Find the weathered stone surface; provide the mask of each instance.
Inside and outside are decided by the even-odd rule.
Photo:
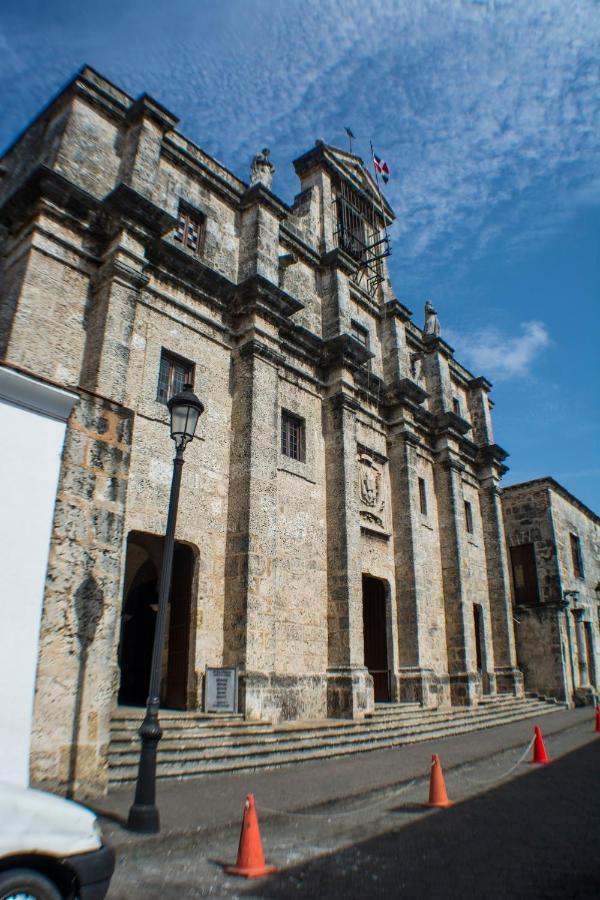
[[[505,458],[493,442],[487,382],[464,369],[439,335],[425,334],[395,297],[382,259],[383,282],[373,288],[340,244],[336,211],[342,181],[374,207],[379,229],[394,217],[358,158],[321,144],[295,161],[301,190],[291,208],[274,196],[262,178],[250,187],[177,132],[175,117],[146,95],[136,101],[86,68],[6,155],[0,197],[3,243],[0,318],[6,361],[79,391],[81,400],[68,425],[50,554],[40,649],[32,764],[35,781],[92,791],[105,786],[108,721],[120,689],[124,603],[144,565],[161,565],[148,555],[164,533],[172,469],[168,411],[156,397],[162,354],[185,362],[206,409],[185,455],[176,540],[191,551],[192,572],[174,571],[174,584],[187,583],[185,622],[172,624],[163,659],[163,683],[167,684],[176,652],[186,708],[201,709],[206,666],[238,666],[241,709],[249,719],[361,717],[373,710],[375,683],[365,664],[363,575],[383,586],[381,639],[393,700],[416,700],[428,706],[478,702],[483,693],[522,691],[515,656],[506,555],[496,489]],[[202,223],[203,238],[197,252],[179,242],[175,228],[180,206]],[[296,417],[303,429],[304,450],[295,458],[282,447],[283,413]],[[479,657],[473,607],[480,610]],[[419,478],[425,486],[427,509],[421,510]],[[471,504],[472,531],[465,522],[465,503]]]
[[[600,609],[598,593],[600,582],[600,519],[552,478],[542,478],[505,488],[502,493],[502,505],[508,550],[529,544],[533,546],[538,593],[536,601],[515,605],[517,659],[528,689],[572,703],[591,702],[600,690]],[[579,540],[582,569],[578,571],[571,544],[571,536]],[[514,582],[514,569],[510,574]]]

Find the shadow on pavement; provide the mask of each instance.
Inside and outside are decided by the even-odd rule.
[[[510,782],[403,827],[286,870],[265,881],[243,888],[239,895],[264,898],[345,898],[388,897],[419,898],[460,898],[464,900],[500,900],[518,898],[560,898],[564,900],[599,900],[600,888],[600,740],[568,754],[549,766],[537,768]]]

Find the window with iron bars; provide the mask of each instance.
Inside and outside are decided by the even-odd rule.
[[[197,255],[200,255],[203,249],[205,230],[205,217],[198,212],[194,212],[183,206],[180,206],[178,214],[178,222],[175,234],[175,240],[182,244],[183,246]]]
[[[293,459],[301,462],[305,462],[305,424],[304,420],[282,409],[281,424],[281,453]]]
[[[356,278],[358,282],[366,274],[369,291],[373,291],[384,279],[383,258],[390,254],[389,243],[385,232],[381,233],[377,224],[374,205],[358,191],[349,186],[345,181],[340,180],[335,187],[334,196],[334,236],[338,247],[344,250],[357,264]]]
[[[174,355],[162,349],[161,355],[156,399],[165,405],[170,398],[184,389],[185,384],[193,384],[194,374],[194,365],[190,362]]]

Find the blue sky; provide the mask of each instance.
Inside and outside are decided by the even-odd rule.
[[[466,365],[494,382],[496,440],[511,453],[506,484],[550,473],[595,510],[600,510],[599,402],[600,180],[599,64],[600,6],[597,0],[238,0],[128,0],[95,2],[64,0],[3,0],[0,10],[0,145],[4,146],[83,63],[89,63],[133,95],[148,91],[181,118],[180,130],[245,179],[252,154],[268,144],[277,168],[273,189],[289,202],[298,188],[290,161],[319,139],[346,147],[343,127],[348,124],[357,136],[355,149],[367,159],[369,137],[393,169],[387,195],[396,212],[390,268],[397,296],[413,310],[420,325],[424,300],[431,297],[441,318],[443,334]]]

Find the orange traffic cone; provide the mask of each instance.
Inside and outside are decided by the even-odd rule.
[[[253,878],[264,876],[276,872],[276,867],[266,865],[262,844],[253,794],[249,794],[246,799],[236,863],[235,866],[225,868],[225,873]]]
[[[541,731],[539,727],[536,725],[534,729],[535,733],[535,738],[534,742],[532,763],[537,763],[546,764],[550,762],[550,759],[547,754],[544,744]]]
[[[596,705],[595,716],[595,732],[600,732],[600,705]]]
[[[452,806],[453,802],[448,799],[443,772],[438,754],[433,754],[432,760],[430,780],[429,801],[424,805],[428,807],[435,807],[446,808]]]

